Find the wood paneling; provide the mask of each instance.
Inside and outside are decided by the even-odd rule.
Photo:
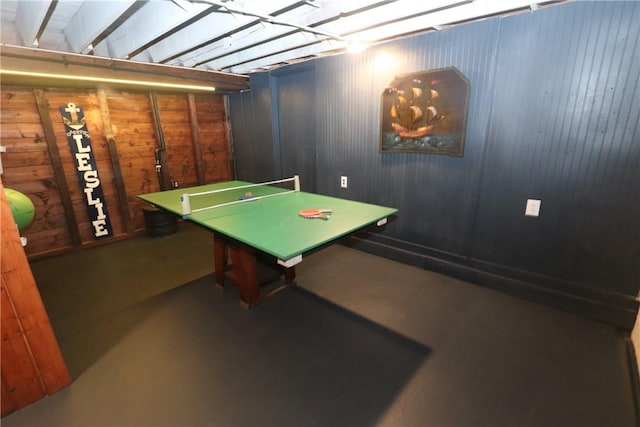
[[[0,262],[1,280],[0,302],[1,306],[0,315],[1,340],[2,416],[27,405],[72,383],[65,365],[21,243],[19,235],[5,196],[2,183],[0,181],[0,234],[2,258]]]
[[[191,124],[191,129],[193,141],[193,153],[195,162],[197,179],[199,184],[204,184],[204,171],[202,165],[203,161],[201,148],[202,142],[198,121],[195,101],[195,97],[193,94],[189,94],[188,99],[189,113],[189,117]]]
[[[104,90],[98,90],[98,97],[102,119],[105,131],[104,131],[107,142],[107,146],[111,162],[111,166],[114,173],[114,182],[117,189],[118,203],[122,219],[124,222],[127,234],[132,234],[134,230],[133,224],[129,210],[126,193],[125,185],[117,149],[114,132],[111,120],[111,117],[106,95]]]
[[[2,154],[4,173],[3,178],[5,186],[15,189],[29,195],[39,211],[30,230],[39,234],[44,230],[55,235],[55,239],[40,240],[34,238],[40,251],[45,252],[52,246],[58,249],[72,247],[72,241],[64,214],[60,218],[59,211],[61,199],[59,185],[49,151],[44,126],[41,121],[36,97],[31,89],[2,90],[1,98],[2,124],[0,131],[1,144],[6,147],[7,152]],[[34,249],[29,246],[28,253]],[[55,207],[49,203],[58,203]]]
[[[195,95],[196,115],[199,133],[201,140],[201,148],[203,163],[203,173],[205,182],[213,182],[226,180],[233,176],[233,160],[231,155],[230,142],[228,136],[228,119],[224,102],[212,102],[213,98],[202,95]]]
[[[145,229],[143,209],[147,204],[137,199],[136,195],[160,190],[155,168],[155,150],[159,147],[148,93],[110,90],[39,89],[3,86],[0,98],[0,144],[7,148],[2,157],[4,172],[2,179],[6,185],[27,195],[34,203],[36,214],[34,223],[21,232],[29,242],[23,250],[0,185],[2,199],[2,290],[1,294],[2,366],[2,415],[12,412],[69,384],[70,380],[56,344],[26,258],[66,252],[96,245],[86,210],[86,204],[69,146],[59,107],[72,101],[83,108],[115,240],[132,236]],[[203,170],[205,183],[233,179],[226,123],[225,98],[219,95],[164,94],[158,97],[166,146],[167,168],[182,187],[200,183]],[[193,136],[197,134],[202,155],[197,155]]]
[[[160,190],[155,167],[155,151],[159,147],[148,93],[108,90],[36,89],[17,87],[3,87],[0,107],[1,139],[8,152],[2,154],[5,185],[29,195],[36,208],[36,221],[22,233],[30,240],[25,250],[30,257],[63,252],[97,243],[92,235],[83,195],[66,135],[59,107],[72,101],[83,108],[93,150],[115,238],[129,237],[145,229],[143,207],[148,205],[137,198],[138,194]],[[233,179],[226,121],[224,96],[163,93],[157,97],[166,150],[165,170],[182,187]],[[194,134],[199,134],[200,156],[194,145]]]
[[[170,94],[160,94],[157,98],[166,147],[167,163],[165,167],[168,175],[173,181],[177,182],[179,186],[184,187],[192,186],[198,184],[195,162],[196,160],[193,154],[193,144],[191,126],[191,121],[189,115],[188,96],[183,94],[176,95]]]
[[[78,180],[75,162],[71,152],[65,128],[60,111],[60,107],[72,102],[83,109],[87,127],[90,136],[91,150],[95,159],[100,181],[105,198],[104,202],[106,211],[110,219],[114,237],[126,235],[126,229],[119,206],[119,200],[115,195],[117,191],[111,160],[106,138],[103,120],[97,93],[92,91],[72,91],[57,89],[49,89],[42,92],[47,100],[49,116],[55,133],[55,143],[60,154],[60,166],[64,172],[65,180],[68,186],[68,195],[72,202],[75,223],[79,231],[80,241],[76,246],[95,242],[91,223],[87,214],[83,191]]]

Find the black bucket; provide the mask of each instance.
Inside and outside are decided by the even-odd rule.
[[[153,207],[145,207],[143,210],[146,229],[149,236],[154,237],[168,236],[177,232],[178,226],[178,220],[176,215],[166,211]]]

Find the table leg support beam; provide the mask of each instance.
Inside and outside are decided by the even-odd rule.
[[[271,288],[262,295],[260,293],[261,282],[258,273],[258,261],[256,252],[250,247],[230,241],[222,236],[216,234],[214,238],[215,281],[217,286],[224,289],[227,282],[230,278],[237,286],[240,299],[240,306],[248,308],[274,295],[295,283],[295,267],[286,267],[273,262],[273,266],[281,272],[278,276],[268,275],[269,279],[263,284],[274,283],[284,277],[284,283]],[[232,275],[228,271],[228,252],[231,257]]]
[[[240,296],[241,304],[247,308],[255,304],[260,300],[259,289],[257,274],[257,264],[255,255],[243,248],[233,245],[230,248],[234,272],[237,284],[238,291]]]

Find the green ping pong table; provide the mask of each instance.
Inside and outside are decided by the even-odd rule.
[[[140,195],[138,197],[159,208],[164,209],[213,231],[214,237],[214,255],[216,284],[225,287],[225,279],[233,279],[238,289],[242,306],[247,308],[294,283],[295,277],[295,265],[302,261],[303,254],[337,240],[363,228],[375,224],[379,226],[386,223],[388,217],[396,213],[397,209],[305,192],[288,190],[274,186],[260,186],[247,188],[251,183],[240,181],[231,181]],[[258,256],[262,259],[266,255],[277,268],[279,278],[283,276],[285,283],[260,296],[260,282],[258,276]],[[308,208],[332,209],[329,218],[305,218],[300,215],[300,211]],[[206,193],[220,190],[225,191],[189,198],[191,213],[183,216],[182,194]],[[231,255],[231,269],[227,264],[227,252]],[[208,208],[215,205],[222,205],[214,208]]]

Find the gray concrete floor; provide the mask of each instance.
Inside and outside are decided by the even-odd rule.
[[[178,234],[157,240],[143,236],[120,243],[34,263],[33,270],[74,382],[67,388],[3,419],[2,426],[536,426],[636,426],[636,422],[626,349],[626,338],[613,327],[335,244],[309,256],[297,267],[298,285],[247,311],[240,308],[235,288],[219,291],[213,285],[212,239],[209,233],[183,223]]]

